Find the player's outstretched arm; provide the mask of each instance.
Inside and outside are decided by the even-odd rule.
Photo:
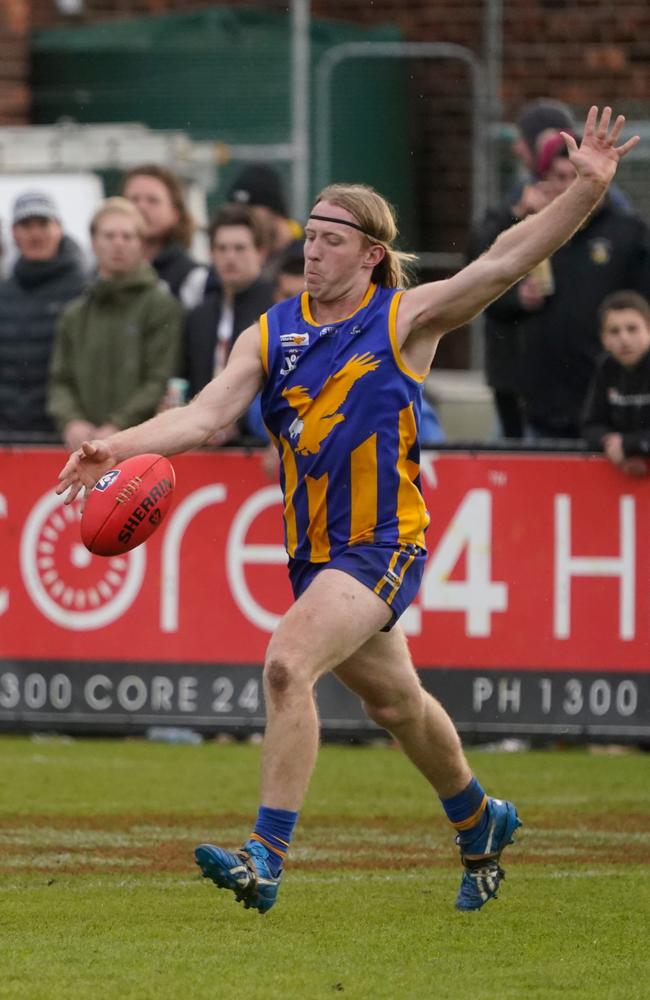
[[[84,442],[80,448],[71,454],[59,477],[58,494],[67,493],[65,503],[71,503],[83,487],[91,488],[104,473],[123,460],[134,455],[150,452],[163,455],[173,455],[202,445],[216,432],[239,418],[246,410],[262,386],[263,370],[260,354],[260,326],[256,324],[240,335],[234,346],[227,364],[223,371],[214,379],[186,406],[169,409],[147,421],[105,438]]]
[[[402,345],[411,333],[423,330],[436,337],[467,322],[568,240],[598,204],[615,174],[619,161],[640,141],[637,135],[617,146],[625,120],[619,115],[611,126],[612,109],[605,107],[599,119],[598,107],[593,106],[588,113],[580,147],[569,134],[563,133],[570,159],[576,169],[576,179],[566,191],[545,208],[502,233],[483,255],[448,280],[425,284],[407,291],[402,298],[398,314],[398,337]]]

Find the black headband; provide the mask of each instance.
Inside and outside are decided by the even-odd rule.
[[[347,220],[311,213],[308,219],[314,219],[319,221],[323,221],[346,225],[359,231],[369,239],[378,242],[382,242],[374,236],[370,234],[360,225],[358,223]]]

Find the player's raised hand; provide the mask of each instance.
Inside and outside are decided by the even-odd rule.
[[[609,184],[614,176],[620,160],[639,142],[640,137],[636,135],[617,146],[625,121],[624,115],[618,115],[610,129],[612,109],[606,106],[599,117],[599,107],[591,106],[584,127],[582,140],[579,147],[572,135],[562,132],[569,153],[569,157],[580,177],[593,180],[605,186]]]
[[[59,484],[56,489],[56,493],[60,495],[68,491],[64,501],[67,504],[71,503],[82,489],[91,490],[101,476],[116,464],[116,459],[106,441],[95,440],[90,442],[83,442],[80,448],[72,453],[59,475]]]

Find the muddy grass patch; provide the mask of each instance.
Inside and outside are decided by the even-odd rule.
[[[231,814],[220,816],[211,815],[101,816],[77,818],[56,816],[2,817],[0,821],[0,871],[16,873],[22,870],[64,874],[125,872],[140,873],[186,873],[194,870],[193,851],[197,843],[214,840],[236,847],[249,828],[250,816]],[[384,816],[360,819],[309,817],[302,823],[291,855],[290,868],[299,871],[394,871],[418,868],[457,867],[458,859],[451,832],[443,817],[424,822]],[[602,865],[650,864],[650,834],[646,816],[626,817],[624,829],[619,818],[606,813],[573,819],[564,813],[560,816],[539,815],[518,834],[513,862],[566,868],[586,863]]]

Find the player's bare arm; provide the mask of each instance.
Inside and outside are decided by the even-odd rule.
[[[619,162],[639,141],[638,135],[617,146],[625,120],[621,114],[610,127],[612,110],[606,106],[599,118],[598,107],[590,108],[585,124],[582,142],[579,147],[571,135],[564,134],[570,159],[577,171],[577,178],[566,191],[545,208],[502,233],[489,250],[451,278],[419,286],[404,293],[397,316],[397,335],[405,361],[415,372],[428,373],[438,341],[443,334],[469,321],[568,240],[598,204],[615,174]]]
[[[186,406],[169,409],[145,422],[105,438],[84,442],[80,448],[71,455],[59,476],[58,495],[67,492],[65,503],[71,503],[82,488],[93,486],[106,471],[123,460],[134,455],[150,452],[167,456],[190,450],[203,444],[216,432],[241,417],[261,388],[264,375],[260,353],[260,324],[254,324],[241,334],[234,345],[227,364],[222,372],[214,379]]]

